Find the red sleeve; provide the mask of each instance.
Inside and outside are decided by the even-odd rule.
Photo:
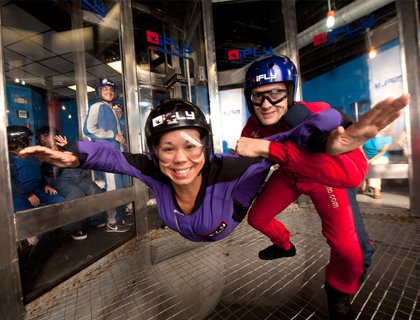
[[[310,102],[298,101],[300,102],[295,102],[304,105],[305,107],[314,113],[316,113],[323,110],[331,108],[331,107],[328,103],[324,102]]]
[[[336,156],[330,156],[324,153],[309,153],[301,150],[291,141],[287,141],[283,143],[273,141],[270,145],[270,154],[269,159],[275,163],[279,163],[281,167],[290,170],[299,177],[310,178],[314,181],[328,186],[340,188],[354,188],[360,185],[364,178],[368,167],[366,157],[359,148],[350,152]]]

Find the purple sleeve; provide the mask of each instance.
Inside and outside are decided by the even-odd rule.
[[[153,181],[152,178],[142,173],[140,168],[132,166],[126,159],[123,153],[113,147],[111,143],[104,141],[90,142],[92,141],[79,141],[77,144],[77,149],[78,153],[86,155],[86,160],[82,162],[81,169],[90,169],[107,172],[123,174],[138,178],[143,182],[150,186]],[[132,156],[145,156],[140,154]]]
[[[279,142],[287,140],[292,140],[296,142],[300,147],[307,151],[311,151],[310,150],[308,143],[310,136],[315,133],[324,132],[329,132],[341,125],[342,118],[342,114],[338,111],[332,108],[316,113],[309,117],[303,122],[290,130],[265,138],[266,139],[271,141],[275,141]]]

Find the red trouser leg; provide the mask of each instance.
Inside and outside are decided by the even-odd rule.
[[[322,221],[322,232],[325,237],[331,249],[330,256],[330,261],[326,268],[326,280],[333,288],[344,293],[350,294],[354,294],[359,288],[366,270],[370,265],[373,248],[369,240],[364,228],[359,208],[355,199],[355,190],[349,189],[333,188],[318,184],[310,183],[301,185],[298,183],[299,189],[307,189],[310,196]]]
[[[253,227],[270,238],[271,241],[278,246],[288,250],[290,247],[290,233],[284,225],[274,217],[288,207],[291,203],[297,199],[300,194],[297,191],[294,186],[294,181],[290,175],[285,174],[281,168],[274,172],[265,186],[261,194],[259,194],[248,213],[248,223]]]

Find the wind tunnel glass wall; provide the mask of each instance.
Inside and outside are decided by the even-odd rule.
[[[209,106],[204,45],[203,27],[200,1],[179,2],[175,1],[132,1],[132,8],[137,77],[139,82],[139,108],[143,129],[146,118],[151,109],[167,98],[181,98],[197,104],[209,116]],[[142,145],[146,146],[145,140]]]
[[[303,101],[324,101],[350,116],[354,120],[358,120],[378,102],[388,97],[399,97],[403,92],[403,79],[400,52],[401,52],[395,3],[376,2],[376,5],[367,6],[369,10],[362,10],[351,3],[343,3],[335,2],[336,19],[339,23],[328,29],[325,24],[326,7],[323,14],[319,14],[317,20],[312,20],[311,25],[316,34],[310,40],[307,36],[307,31],[303,25],[298,32],[301,36],[298,40],[302,83]],[[385,192],[401,195],[401,205],[409,207],[408,190],[408,161],[410,156],[406,126],[407,113],[385,128],[373,139],[362,147],[370,161],[367,177],[367,189],[363,186],[361,190],[368,190],[360,196],[363,201],[369,201],[374,197],[373,190],[380,187]],[[306,17],[311,5],[297,5],[297,17]],[[371,159],[381,150],[385,152],[382,157]],[[379,178],[379,186],[370,178]],[[353,21],[347,21],[348,17],[353,17]],[[387,140],[386,147],[381,141]],[[304,42],[305,36],[308,41]]]
[[[65,148],[64,144],[69,144],[86,137],[82,135],[85,117],[91,109],[82,110],[77,98],[79,83],[87,83],[87,94],[84,98],[90,106],[98,101],[95,90],[98,80],[106,78],[116,84],[115,96],[107,107],[117,126],[118,134],[126,135],[123,88],[121,70],[118,66],[120,58],[119,7],[116,2],[107,1],[101,8],[73,8],[74,1],[9,1],[2,3],[2,30],[6,87],[8,124],[15,130],[22,130],[28,144],[37,144],[52,148]],[[55,203],[58,213],[62,212],[60,204],[83,197],[98,195],[112,189],[111,183],[105,179],[103,173],[86,171],[78,169],[60,169],[33,159],[21,159],[15,154],[23,145],[9,143],[13,191],[14,214],[31,218],[38,233],[18,242],[23,292],[25,301],[31,300],[134,236],[134,227],[128,214],[132,205],[127,204],[118,208],[107,208],[99,213],[90,200],[79,206],[80,212],[72,211],[65,217],[58,216],[52,221],[42,221],[43,208]],[[127,232],[121,233],[110,232],[107,223],[114,223],[117,214],[117,222],[125,221]],[[131,186],[131,180],[124,177],[113,186],[120,188]],[[75,26],[75,15],[79,15],[83,27]],[[85,60],[85,68],[80,72],[80,54]],[[57,142],[54,135],[60,135],[65,140]],[[55,224],[60,226],[54,229],[47,227]],[[126,145],[118,145],[123,150],[127,150]],[[73,221],[61,225],[59,221]],[[115,103],[122,107],[112,108]],[[18,232],[21,225],[17,224]]]

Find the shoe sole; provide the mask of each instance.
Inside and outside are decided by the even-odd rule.
[[[129,229],[107,229],[106,232],[113,233],[123,233],[129,231]]]
[[[264,260],[274,260],[278,259],[292,257],[297,255],[295,254],[293,255],[288,256],[274,257],[263,257],[259,256],[259,259]]]
[[[79,236],[81,237],[77,236],[77,237],[72,236],[73,239],[76,240],[83,240],[87,238],[87,235],[83,236]]]

